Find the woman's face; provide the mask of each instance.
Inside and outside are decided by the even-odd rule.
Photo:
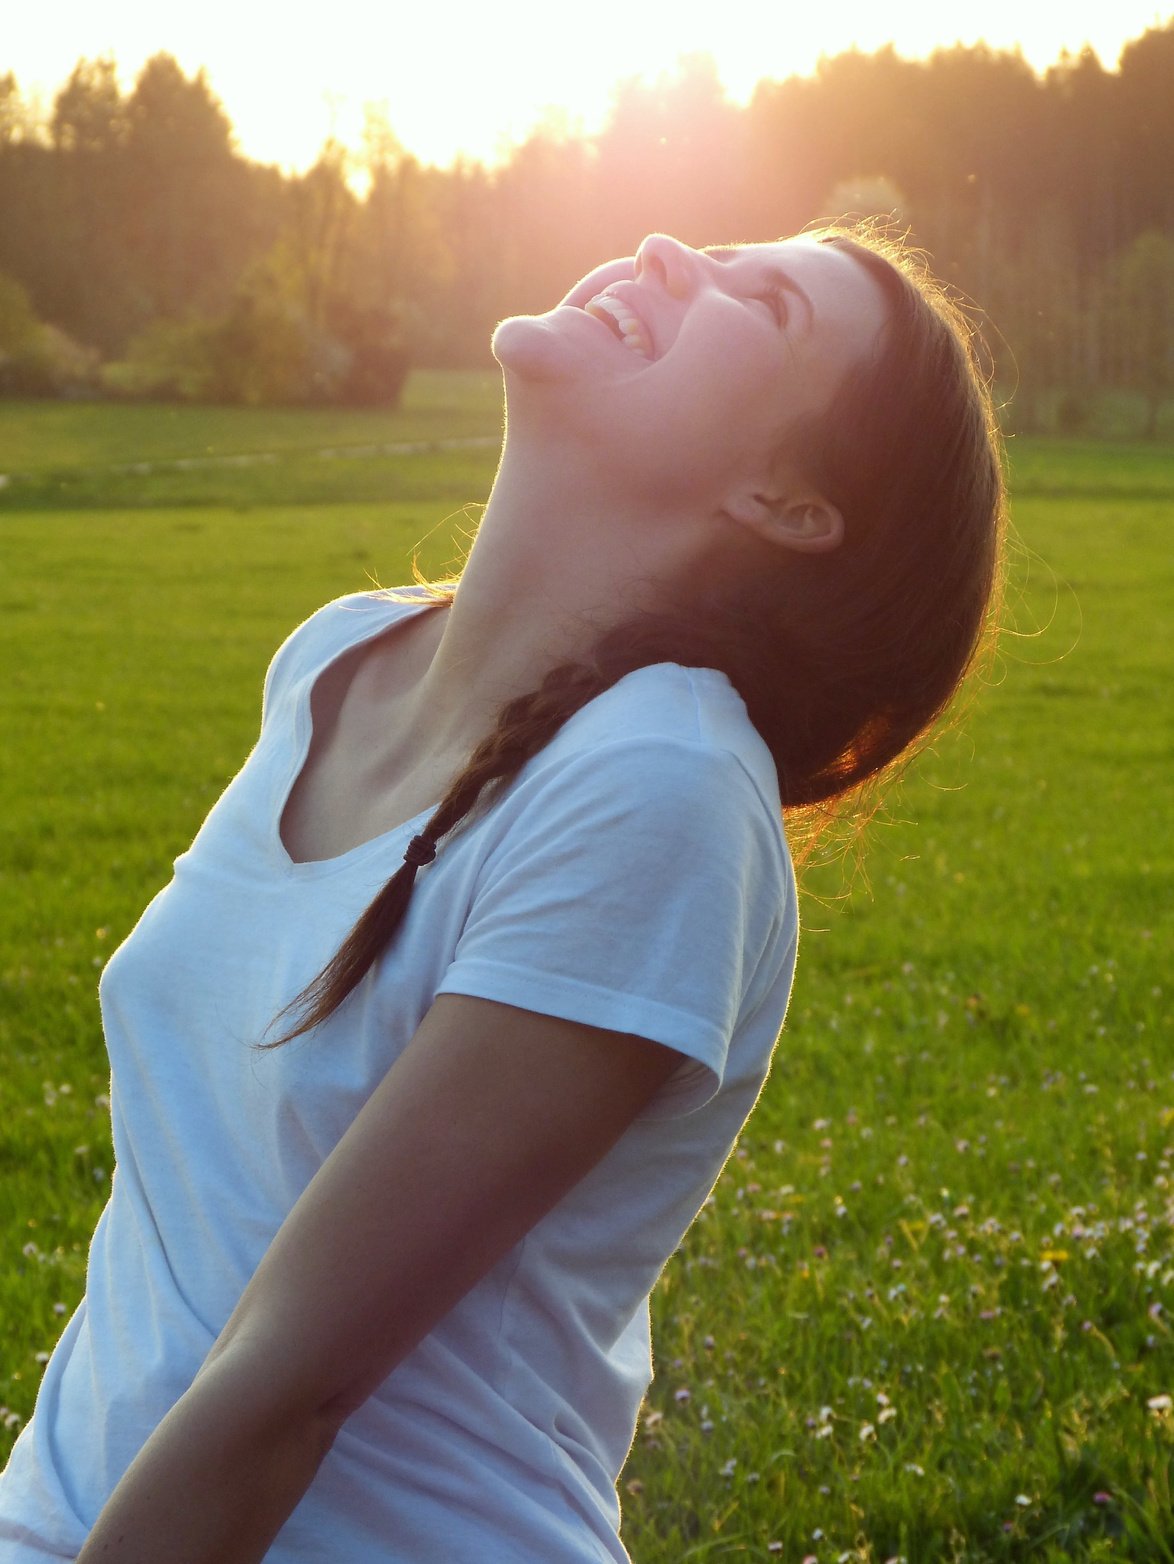
[[[497,328],[493,345],[513,401],[540,406],[574,437],[590,441],[611,472],[632,477],[643,469],[658,484],[676,476],[684,486],[719,480],[773,460],[788,426],[827,407],[845,374],[869,355],[886,317],[880,287],[848,252],[804,236],[777,243],[696,250],[664,235],[651,235],[632,256],[593,270],[547,315],[507,319]]]

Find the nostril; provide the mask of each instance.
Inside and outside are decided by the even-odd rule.
[[[655,253],[647,252],[642,257],[643,264],[642,269],[652,273],[660,285],[667,288],[668,283],[667,270],[662,260]]]

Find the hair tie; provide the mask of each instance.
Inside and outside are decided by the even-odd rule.
[[[413,868],[418,868],[431,863],[435,859],[437,850],[435,842],[425,835],[416,835],[410,841],[404,855],[404,862]]]

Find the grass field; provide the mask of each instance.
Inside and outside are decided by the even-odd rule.
[[[965,725],[922,758],[872,830],[864,869],[812,875],[798,979],[775,1070],[735,1157],[654,1297],[658,1375],[622,1485],[626,1541],[637,1564],[742,1558],[798,1561],[1174,1560],[1174,1048],[1168,994],[1172,941],[1169,807],[1172,449],[1015,441],[1012,453],[1016,542],[1003,650]],[[419,377],[397,416],[0,404],[0,723],[0,1060],[0,1420],[7,1441],[30,1412],[41,1363],[82,1291],[86,1245],[110,1181],[107,1081],[95,997],[95,977],[252,743],[264,665],[287,629],[331,594],[404,578],[413,544],[427,569],[450,562],[469,523],[459,506],[485,498],[494,458],[487,446],[388,452],[384,445],[495,435],[499,413],[485,377]]]

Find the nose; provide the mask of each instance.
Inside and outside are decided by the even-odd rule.
[[[637,249],[635,260],[635,277],[639,282],[647,274],[655,277],[673,298],[685,299],[697,284],[702,258],[698,252],[668,235],[654,234],[647,236]]]

